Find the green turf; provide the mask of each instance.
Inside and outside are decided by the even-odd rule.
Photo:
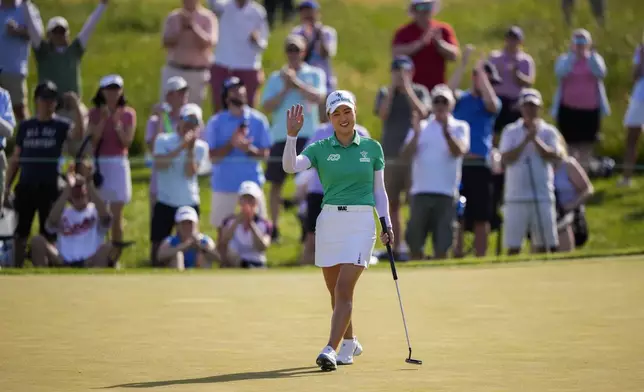
[[[366,271],[357,288],[354,317],[357,335],[366,349],[353,366],[323,375],[314,368],[315,357],[327,340],[330,314],[329,301],[319,271],[263,272],[232,272],[208,275],[196,274],[109,276],[0,276],[0,390],[11,392],[113,390],[214,391],[451,391],[620,392],[641,390],[644,385],[644,341],[640,338],[644,325],[642,273],[644,268],[643,258],[624,258],[616,260],[600,259],[572,262],[515,264],[495,267],[442,268],[401,271],[400,283],[415,356],[425,362],[421,368],[405,364],[406,346],[394,287],[390,274],[383,270]]]

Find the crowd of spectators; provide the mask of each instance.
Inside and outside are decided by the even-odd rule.
[[[432,234],[433,258],[464,257],[464,231],[474,233],[473,253],[480,258],[488,253],[488,234],[503,227],[503,246],[511,253],[518,253],[527,235],[535,252],[568,251],[584,243],[588,235],[583,206],[593,189],[587,175],[604,116],[611,114],[604,81],[608,68],[586,29],[573,30],[570,49],[556,60],[557,91],[553,99],[552,116],[557,124],[545,123],[542,94],[532,88],[536,79],[535,62],[522,46],[527,37],[518,25],[507,28],[502,48],[482,54],[472,45],[460,46],[453,26],[436,19],[439,0],[411,0],[408,6],[411,20],[392,35],[391,81],[377,90],[374,111],[382,122],[382,145],[387,162],[385,174],[394,231],[401,240],[394,247],[397,259],[424,259],[427,235]],[[151,264],[181,269],[212,266],[253,268],[267,266],[266,249],[280,242],[279,216],[284,207],[283,188],[287,175],[280,164],[286,137],[285,111],[294,104],[303,104],[305,120],[296,149],[333,134],[322,105],[338,84],[331,61],[339,49],[336,29],[323,23],[320,5],[314,0],[304,0],[295,7],[291,0],[266,1],[265,7],[253,0],[182,0],[181,6],[168,14],[160,37],[167,56],[161,71],[160,99],[147,122],[145,140],[153,161],[149,188]],[[127,83],[120,75],[108,74],[100,79],[89,109],[83,103],[80,65],[92,33],[110,2],[101,0],[74,40],[65,17],[56,16],[43,25],[37,6],[29,0],[0,0],[0,140],[15,137],[15,148],[9,160],[1,153],[3,195],[18,215],[13,263],[21,267],[28,255],[35,266],[114,266],[126,245],[123,212],[133,195],[128,154],[137,124],[137,112],[126,99]],[[297,206],[302,225],[302,264],[311,264],[315,250],[315,224],[325,195],[316,171],[311,170],[298,176]],[[630,185],[636,145],[644,120],[644,45],[635,51],[633,76],[636,83],[625,123],[629,130],[623,185]],[[278,7],[285,22],[298,12],[300,20],[284,41],[284,66],[265,75],[262,59]],[[216,241],[199,231],[202,216],[198,172],[206,164],[212,164],[210,225],[218,231]],[[30,51],[35,59],[38,84],[33,90],[35,113],[29,114],[27,77]],[[209,87],[215,115],[204,120],[202,110]],[[40,232],[27,247],[35,214],[39,214]],[[61,160],[66,154],[78,158],[64,176]],[[401,208],[408,201],[411,219],[403,223]],[[466,200],[463,218],[456,215],[458,200]],[[594,2],[599,20],[603,22],[603,2]],[[448,62],[459,61],[452,75],[447,74]],[[461,79],[469,78],[469,89],[460,90]],[[358,125],[360,137],[369,137],[369,131]],[[268,198],[262,191],[265,181],[270,182]],[[567,16],[573,2],[563,2]]]

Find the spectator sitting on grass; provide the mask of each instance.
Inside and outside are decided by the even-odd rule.
[[[159,135],[156,139],[154,149],[154,163],[157,170],[157,199],[153,211],[150,236],[152,244],[152,263],[156,265],[156,251],[164,239],[171,234],[175,221],[175,217],[178,209],[183,206],[190,206],[199,214],[200,197],[197,173],[200,163],[208,158],[208,148],[206,142],[197,138],[198,128],[202,126],[202,110],[195,104],[186,104],[180,110],[180,120],[176,132]]]
[[[111,223],[111,215],[106,204],[100,197],[92,181],[87,181],[81,174],[76,174],[73,169],[67,174],[67,185],[54,205],[47,219],[45,228],[48,233],[58,236],[56,242],[50,242],[50,238],[42,235],[35,236],[31,242],[31,252],[32,262],[35,267],[58,266],[79,268],[86,267],[106,267],[110,265],[109,256],[112,250],[112,244],[105,244],[104,240]]]
[[[257,184],[251,181],[247,181],[241,184],[239,192],[239,213],[231,216],[225,220],[219,230],[218,241],[218,248],[221,259],[221,267],[262,268],[266,268],[266,251],[271,243],[271,223],[258,215],[258,200],[262,195],[261,190]]]
[[[189,206],[184,206],[177,209],[174,218],[176,225],[176,234],[166,238],[159,248],[158,253],[158,260],[163,264],[171,268],[182,270],[189,268],[210,268],[213,261],[217,259],[217,254],[214,241],[207,235],[200,233],[199,228],[199,217],[197,211],[193,208]]]

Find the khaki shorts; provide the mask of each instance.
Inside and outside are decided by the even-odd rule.
[[[13,106],[21,104],[25,107],[27,104],[27,97],[28,93],[27,86],[26,77],[22,75],[12,73],[0,72],[0,86],[9,92],[12,102]]]
[[[225,219],[235,214],[236,209],[239,197],[237,193],[229,192],[212,192],[211,201],[211,206],[210,223],[215,228],[219,228]],[[262,197],[258,204],[258,214],[265,219],[267,218],[267,211],[265,197]]]
[[[390,200],[396,200],[400,201],[400,196],[403,192],[407,192],[410,186],[410,175],[411,169],[409,163],[390,163],[385,168],[384,178],[386,190]]]

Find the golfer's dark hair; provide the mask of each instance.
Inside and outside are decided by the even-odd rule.
[[[99,108],[104,105],[106,104],[105,98],[104,97],[102,93],[103,88],[99,88],[96,93],[92,99],[92,104],[93,102],[94,107]],[[122,107],[126,106],[127,105],[127,101],[125,97],[125,93],[123,93],[119,98],[118,103],[117,101],[117,106]]]

